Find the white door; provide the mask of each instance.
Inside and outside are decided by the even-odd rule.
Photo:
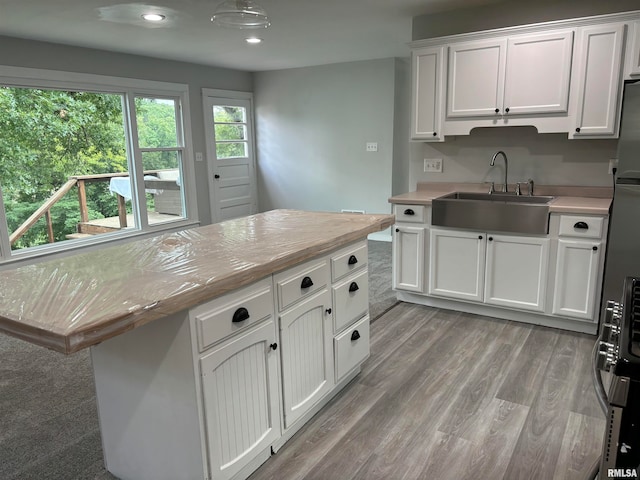
[[[578,318],[593,320],[599,261],[600,257],[600,243],[565,240],[558,240],[558,248],[553,305],[553,314]]]
[[[485,234],[469,232],[432,229],[430,237],[429,284],[429,294],[446,297],[476,301],[483,301],[483,284],[485,268],[485,257],[486,243]]]
[[[289,427],[334,387],[334,370],[331,304],[331,293],[325,289],[284,313],[280,316],[280,326],[282,365],[282,378],[285,428]]]
[[[392,249],[393,263],[392,261],[393,272],[392,277],[394,289],[404,290],[424,293],[425,244],[425,229],[416,227],[402,226],[397,225],[394,229]]]
[[[511,236],[489,234],[487,241],[487,254],[484,303],[537,311],[544,311],[548,264],[548,248],[549,242],[548,238]]]
[[[439,141],[444,139],[441,129],[442,116],[441,112],[442,84],[444,65],[444,47],[430,47],[412,51],[413,89],[411,135],[413,139],[419,139]]]
[[[271,319],[245,333],[224,343],[203,357],[200,362],[201,366],[204,409],[209,457],[213,478],[230,479],[280,436],[280,407],[278,387],[278,370],[275,322]]]
[[[621,76],[624,33],[624,24],[613,24],[611,25],[585,27],[579,30],[578,37],[577,67],[574,72],[575,81],[574,88],[578,95],[576,112],[573,129],[570,133],[571,138],[595,136],[600,137],[606,136],[613,137],[617,136],[617,125]]]
[[[447,115],[451,117],[474,116],[498,116],[502,114],[502,106],[504,89],[506,38],[486,41],[475,41],[466,43],[456,44],[449,47],[449,73],[447,95]]]
[[[567,111],[568,105],[573,39],[573,31],[564,31],[545,34],[527,35],[512,37],[508,38],[505,82],[504,105],[505,114],[532,113],[561,113]]]
[[[203,89],[203,95],[207,148],[207,155],[212,215],[214,223],[252,214],[257,212],[257,203],[255,169],[255,151],[252,104],[252,95],[239,92],[227,92],[229,96],[216,96],[212,93],[225,93]]]

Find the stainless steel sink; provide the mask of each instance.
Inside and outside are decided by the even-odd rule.
[[[532,196],[503,193],[482,193],[454,192],[432,200],[432,224],[438,226],[471,229],[475,230],[531,234],[548,234],[549,204],[554,198],[550,196]]]

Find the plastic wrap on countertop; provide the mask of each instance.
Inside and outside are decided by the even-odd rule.
[[[371,215],[306,212],[291,210],[276,210],[265,213],[163,235],[0,272],[0,331],[64,353],[71,353],[156,319],[187,308],[263,278],[270,274],[364,237],[369,233],[385,229],[393,223],[393,215]]]

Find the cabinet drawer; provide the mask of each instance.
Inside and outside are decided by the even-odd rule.
[[[270,276],[262,281],[233,292],[194,308],[190,312],[190,317],[194,319],[197,333],[199,350],[201,351],[223,339],[260,321],[272,315],[274,310]]]
[[[366,266],[368,262],[368,250],[366,242],[360,242],[357,244],[349,247],[338,252],[331,257],[331,264],[332,282],[335,282],[352,272]]]
[[[370,351],[369,316],[367,316],[345,331],[334,338],[334,345],[336,365],[336,382],[338,382],[354,368],[368,357]]]
[[[417,205],[396,204],[394,207],[394,212],[395,218],[397,223],[425,223],[427,219],[426,218],[426,209],[424,205]]]
[[[334,332],[338,332],[358,318],[367,313],[369,304],[368,299],[368,272],[366,270],[355,276],[349,278],[337,285],[333,287],[334,325]]]
[[[287,308],[303,298],[307,297],[328,285],[329,281],[329,267],[326,259],[318,261],[312,261],[285,271],[274,276],[277,290],[279,310],[281,311]]]
[[[604,222],[604,217],[598,217],[579,215],[561,215],[559,227],[559,236],[566,236],[590,238],[601,238]]]

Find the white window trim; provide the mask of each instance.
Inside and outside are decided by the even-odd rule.
[[[51,70],[6,66],[0,65],[0,86],[44,88],[123,94],[131,103],[136,96],[148,96],[178,99],[181,108],[183,144],[182,166],[186,219],[152,225],[143,225],[140,221],[140,212],[134,212],[140,225],[140,229],[101,234],[90,238],[44,245],[27,249],[11,251],[3,202],[0,196],[0,266],[24,262],[29,259],[78,253],[86,248],[108,246],[119,240],[130,239],[185,229],[199,224],[194,166],[189,95],[189,86],[184,84],[155,81]],[[133,158],[136,169],[141,168],[141,160],[129,148],[139,149],[130,129],[135,121],[135,115],[129,115],[132,123],[124,122],[128,127],[125,133],[128,139],[125,143],[128,149],[127,154]],[[130,173],[134,178],[136,187],[132,193],[139,198],[144,189],[144,182],[141,175],[136,175],[136,170]],[[139,200],[136,205],[141,209]]]

